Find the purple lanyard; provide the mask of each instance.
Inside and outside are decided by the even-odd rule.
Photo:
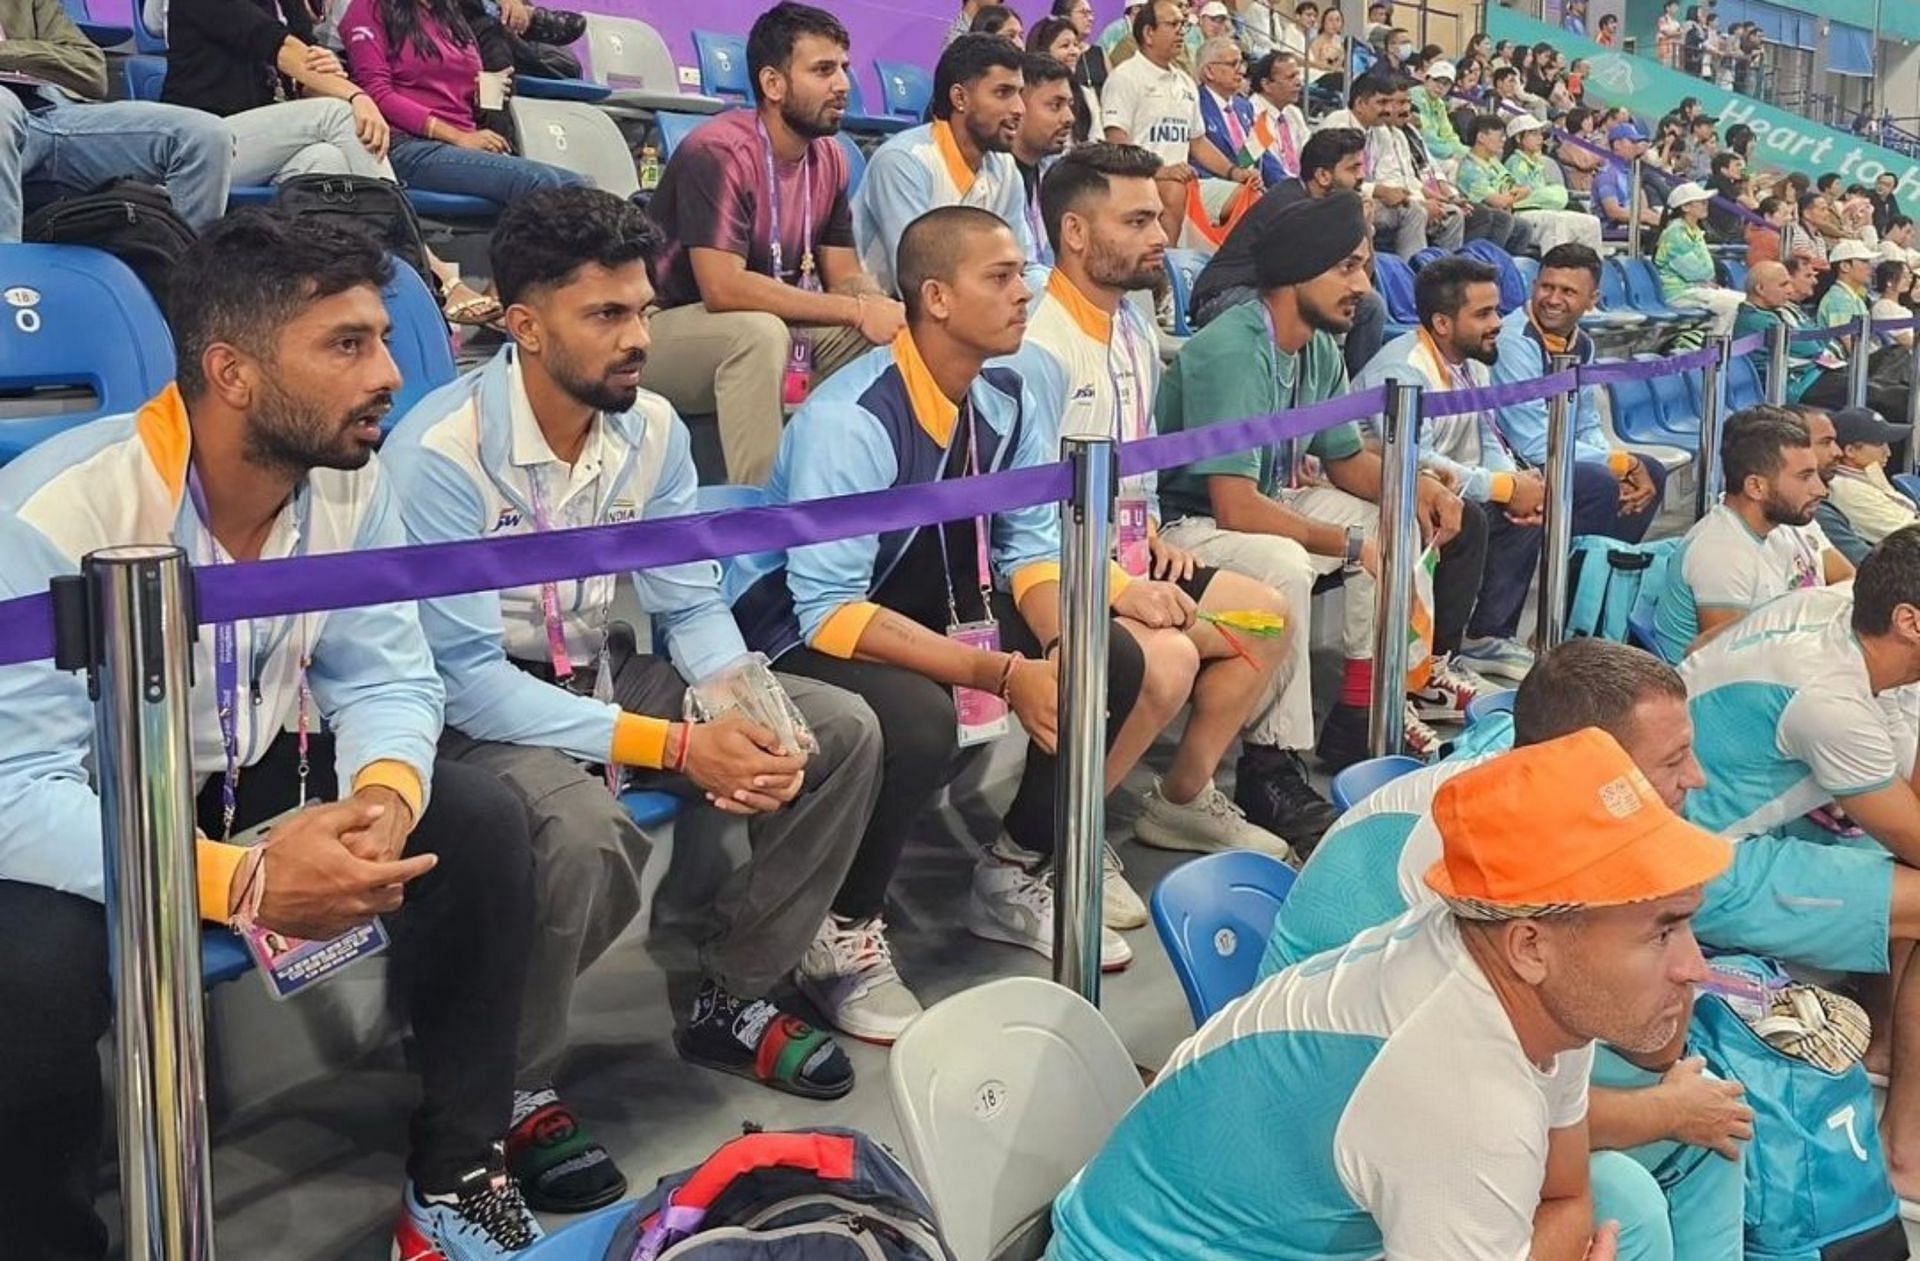
[[[770,248],[771,270],[773,278],[784,282],[783,248],[781,228],[781,199],[771,140],[762,121],[755,122],[761,142],[767,189],[771,244]],[[802,219],[802,251],[800,286],[807,288],[814,272],[812,246],[813,208],[811,193],[811,141],[801,163],[801,185],[803,196]]]
[[[1114,396],[1114,433],[1117,440],[1122,442],[1137,441],[1148,437],[1152,430],[1150,415],[1150,400],[1140,368],[1127,319],[1127,307],[1123,302],[1113,315],[1112,332],[1108,345],[1109,353],[1116,342],[1121,343],[1126,355],[1128,368],[1133,384],[1133,410],[1138,420],[1135,433],[1129,435],[1126,423],[1126,408],[1117,389]]]
[[[990,516],[974,517],[976,574],[981,597],[983,620],[993,620],[990,602],[991,586],[988,540]],[[951,624],[960,625],[944,524],[935,524],[934,529],[942,552],[943,578],[946,584]],[[961,404],[968,434],[967,477],[978,476],[978,441],[974,410],[970,396]]]
[[[239,700],[239,676],[237,656],[237,630],[234,622],[214,623],[214,645],[216,704],[225,764],[222,779],[222,840],[230,839],[237,810],[237,788],[240,776],[237,712]],[[305,805],[309,772],[309,691],[307,663],[303,648],[297,676],[298,711],[297,730],[299,802]],[[207,539],[210,565],[229,563],[211,528],[211,516],[197,467],[190,463],[187,481],[191,498]],[[256,682],[251,699],[256,706],[260,700]]]
[[[552,667],[556,680],[568,680],[574,672],[570,653],[567,647],[556,582],[548,581],[541,584],[540,595],[545,634],[547,639]],[[536,531],[544,534],[553,529],[542,489],[543,479],[538,470],[528,470],[529,499]]]

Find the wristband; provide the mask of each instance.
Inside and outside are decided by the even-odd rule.
[[[231,908],[229,928],[236,933],[243,934],[253,927],[264,898],[266,879],[266,852],[269,846],[265,841],[250,848],[242,861],[242,889],[237,905]]]
[[[1366,535],[1364,527],[1358,526],[1349,526],[1346,530],[1346,538],[1344,554],[1345,563],[1350,565],[1359,563],[1364,550]]]
[[[1042,650],[1042,660],[1050,659],[1060,644],[1060,637],[1056,636],[1046,642]]]
[[[368,96],[364,90],[357,90],[346,97],[346,102],[350,107],[355,100]]]
[[[1014,670],[1022,657],[1017,653],[1008,653],[1007,657],[994,693],[998,698],[1005,699],[1008,695],[1011,679]]]
[[[675,773],[684,773],[690,752],[693,723],[684,721],[680,726],[680,733],[674,753],[670,760],[670,769]]]

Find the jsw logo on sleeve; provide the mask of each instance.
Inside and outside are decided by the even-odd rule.
[[[517,528],[522,524],[523,518],[519,510],[511,506],[507,506],[501,510],[491,531],[494,533]]]

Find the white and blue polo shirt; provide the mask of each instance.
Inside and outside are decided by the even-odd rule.
[[[1679,669],[1689,691],[1696,754],[1706,773],[1707,786],[1688,795],[1686,814],[1694,823],[1736,839],[1777,831],[1809,811],[1843,797],[1873,792],[1893,782],[1911,756],[1913,732],[1903,730],[1912,711],[1904,689],[1876,698],[1851,623],[1851,587],[1804,589],[1775,599],[1689,657]]]
[[[1585,1119],[1592,1046],[1562,1054],[1544,1071],[1532,1064],[1444,904],[1435,903],[1358,936],[1344,951],[1324,953],[1267,981],[1225,1009],[1175,1051],[1169,1066],[1055,1203],[1050,1261],[1127,1261],[1178,1256],[1223,1261],[1369,1261],[1386,1256],[1438,1261],[1526,1261],[1552,1133]]]
[[[1759,537],[1731,507],[1718,503],[1690,529],[1671,562],[1668,582],[1656,606],[1655,630],[1663,655],[1672,662],[1681,660],[1700,631],[1700,612],[1704,609],[1737,611],[1742,614],[1788,591],[1824,584],[1824,552],[1832,546],[1815,523],[1804,527],[1778,526]]]

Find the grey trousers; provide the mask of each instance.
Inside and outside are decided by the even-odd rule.
[[[822,923],[855,855],[878,795],[882,750],[878,721],[864,701],[844,691],[800,677],[781,675],[783,683],[821,746],[808,763],[804,790],[785,809],[747,819],[751,857],[728,877],[715,899],[712,924],[700,945],[701,972],[740,996],[763,998],[799,961]],[[641,875],[650,845],[598,775],[553,749],[475,741],[451,729],[442,737],[442,755],[494,771],[519,793],[529,810],[535,860],[536,929],[523,1008],[517,1080],[522,1089],[550,1084],[567,1043],[567,1026],[575,979],[606,950],[641,910]],[[610,659],[615,700],[627,712],[679,719],[686,685],[670,662],[652,655],[619,652],[617,642]],[[699,790],[682,776],[641,769],[630,774],[629,785],[702,800]]]

